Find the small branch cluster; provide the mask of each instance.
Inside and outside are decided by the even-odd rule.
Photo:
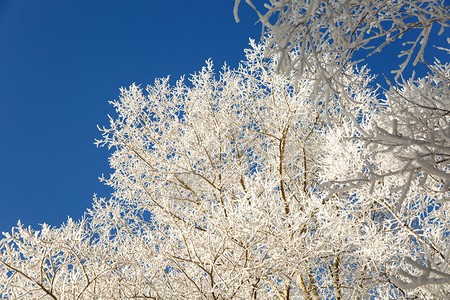
[[[398,271],[399,275],[407,279],[409,281],[406,281],[393,277],[391,279],[396,285],[404,289],[413,289],[417,288],[421,286],[433,284],[450,284],[450,274],[445,273],[432,268],[429,260],[427,261],[425,266],[415,261],[410,258],[405,258],[405,263],[421,272],[421,275],[413,275],[407,271],[401,270]]]

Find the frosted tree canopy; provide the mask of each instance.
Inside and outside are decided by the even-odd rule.
[[[69,220],[60,227],[43,226],[38,232],[20,223],[0,240],[0,299],[363,299],[445,299],[450,297],[450,237],[449,233],[450,135],[449,63],[437,60],[429,66],[429,76],[398,81],[385,90],[375,90],[369,68],[356,65],[351,59],[352,53],[376,44],[374,51],[411,30],[419,29],[416,41],[405,46],[405,64],[423,61],[422,50],[432,25],[447,28],[448,12],[442,1],[269,1],[265,15],[246,0],[256,10],[263,25],[270,29],[270,35],[261,43],[251,41],[244,61],[235,69],[225,66],[217,71],[209,60],[201,70],[171,85],[168,76],[145,87],[136,84],[121,89],[119,99],[111,102],[116,112],[107,126],[99,126],[102,136],[95,144],[110,149],[109,163],[114,172],[101,179],[115,191],[109,199],[96,197],[82,220]],[[403,64],[393,75],[401,79]],[[234,11],[237,19],[239,4],[237,0]]]

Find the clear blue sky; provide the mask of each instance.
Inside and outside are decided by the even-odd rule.
[[[226,62],[234,68],[243,58],[249,37],[259,39],[261,25],[255,25],[256,15],[242,2],[240,11],[241,23],[236,24],[233,15],[233,0],[10,0],[0,0],[0,232],[7,231],[21,219],[22,223],[38,228],[37,224],[45,222],[58,227],[69,215],[78,220],[91,204],[93,194],[108,198],[111,191],[97,180],[102,173],[109,174],[107,149],[94,147],[94,139],[101,136],[96,126],[108,125],[107,114],[115,114],[108,101],[118,98],[119,88],[134,83],[145,85],[153,83],[155,78],[172,75],[172,79],[198,71],[207,59],[212,58],[218,70]],[[389,55],[383,54],[382,64],[392,68]]]
[[[93,194],[108,198],[111,191],[97,180],[102,173],[109,174],[107,149],[94,147],[94,139],[101,137],[96,125],[108,125],[107,114],[115,114],[108,102],[118,98],[119,88],[134,83],[145,85],[153,83],[155,78],[171,75],[174,80],[182,75],[197,72],[208,58],[212,58],[218,70],[225,61],[235,67],[244,57],[243,49],[247,47],[249,37],[259,38],[261,27],[254,24],[256,18],[252,11],[242,4],[242,22],[236,25],[233,15],[233,0],[75,0],[0,0],[0,212],[0,232],[9,231],[18,221],[36,228],[43,222],[56,226],[67,220],[68,215],[77,220],[91,204]]]

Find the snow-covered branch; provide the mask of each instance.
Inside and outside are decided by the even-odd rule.
[[[432,268],[431,266],[431,262],[428,260],[426,265],[423,265],[415,261],[408,257],[409,258],[405,258],[405,263],[411,267],[421,272],[421,275],[414,275],[407,271],[401,270],[398,271],[399,275],[407,279],[407,281],[400,279],[396,277],[391,277],[391,280],[398,286],[404,289],[414,289],[425,285],[448,284],[450,283],[450,274],[445,273]]]

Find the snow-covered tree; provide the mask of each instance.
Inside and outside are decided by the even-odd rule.
[[[271,0],[264,4],[267,12],[263,13],[255,7],[251,0],[245,0],[255,10],[263,27],[263,39],[267,40],[266,56],[279,55],[277,72],[298,76],[306,72],[310,73],[310,78],[316,81],[316,85],[324,90],[324,99],[318,95],[318,103],[326,105],[330,94],[337,94],[342,100],[340,109],[346,111],[347,103],[354,101],[346,91],[346,69],[364,61],[365,57],[383,51],[388,44],[404,42],[398,55],[403,61],[398,68],[386,69],[395,75],[393,85],[387,77],[389,91],[385,91],[386,115],[390,116],[388,124],[379,124],[373,134],[360,130],[365,139],[381,148],[398,153],[401,149],[417,153],[400,154],[407,165],[401,172],[416,175],[421,172],[426,181],[429,174],[433,174],[440,191],[447,192],[450,187],[450,176],[448,172],[448,162],[450,158],[449,133],[449,65],[438,60],[429,65],[425,59],[425,50],[431,37],[436,37],[432,27],[441,27],[437,35],[443,35],[450,19],[449,8],[443,0],[391,1],[368,1],[278,0]],[[428,76],[415,81],[414,67],[420,62],[427,64],[430,72]],[[403,71],[412,64],[413,70],[412,77],[408,80],[403,80]],[[240,0],[235,0],[235,19],[239,22],[238,11]],[[421,147],[420,151],[410,150],[412,144]],[[449,50],[442,47],[437,47],[449,54]],[[349,113],[349,117],[354,118],[356,122],[358,117]],[[378,176],[374,173],[372,179]]]
[[[430,74],[424,78],[398,81],[405,67],[400,65],[395,82],[381,97],[370,87],[371,75],[367,67],[357,67],[352,54],[375,44],[375,51],[408,31],[419,30],[418,38],[406,47],[406,66],[411,58],[421,62],[427,38],[433,24],[447,25],[448,15],[442,1],[280,1],[270,1],[268,14],[258,14],[263,24],[272,31],[263,45],[252,42],[245,59],[236,70],[225,66],[217,74],[209,60],[201,71],[171,86],[169,78],[159,79],[145,89],[135,85],[121,89],[120,99],[112,102],[118,115],[110,118],[109,126],[100,128],[104,136],[96,143],[112,150],[110,164],[114,172],[102,180],[115,190],[110,199],[95,198],[84,219],[77,222],[70,220],[58,229],[44,225],[38,232],[19,224],[0,241],[0,298],[11,299],[184,299],[443,299],[450,298],[450,220],[448,215],[450,140],[449,64],[437,61],[430,68]]]
[[[168,78],[157,80],[144,91],[136,85],[121,90],[120,100],[112,102],[118,114],[103,131],[103,138],[97,142],[114,150],[109,161],[115,172],[103,180],[115,190],[111,199],[94,199],[93,207],[80,222],[69,221],[60,228],[43,227],[39,232],[20,225],[4,237],[0,245],[0,294],[2,298],[107,299],[139,298],[160,299],[196,298],[219,299],[314,299],[397,298],[415,296],[427,299],[444,297],[449,293],[446,285],[420,285],[424,280],[433,283],[446,282],[448,270],[448,216],[443,203],[430,205],[430,195],[414,185],[403,198],[395,197],[393,189],[404,179],[400,176],[387,176],[372,186],[342,180],[366,174],[368,166],[366,141],[358,139],[360,127],[369,132],[385,117],[379,114],[376,95],[368,86],[370,78],[366,69],[346,68],[346,93],[355,101],[346,110],[360,116],[357,123],[340,109],[340,97],[330,94],[328,109],[317,105],[316,97],[325,93],[307,73],[290,77],[277,73],[277,57],[265,58],[263,45],[252,44],[245,61],[236,71],[225,67],[216,75],[211,62],[185,82],[182,78],[172,87]],[[382,172],[396,166],[397,161],[390,151],[377,154],[374,166]],[[425,263],[423,257],[433,257]]]
[[[363,61],[374,53],[383,52],[386,46],[395,43],[401,47],[398,56],[403,60],[401,64],[385,70],[394,74],[393,82],[387,77],[388,87],[382,100],[386,107],[381,109],[384,115],[369,132],[359,127],[358,136],[348,136],[364,141],[370,150],[362,163],[365,167],[361,175],[352,177],[344,176],[337,181],[330,181],[328,186],[333,185],[341,190],[359,189],[366,183],[373,189],[388,177],[398,178],[398,184],[390,189],[394,193],[388,197],[398,197],[398,201],[392,209],[397,213],[402,210],[408,193],[413,189],[422,189],[428,200],[429,206],[448,201],[450,188],[450,118],[449,63],[437,60],[430,65],[425,59],[425,51],[430,39],[443,34],[448,26],[449,8],[443,0],[429,1],[374,1],[270,0],[265,5],[267,12],[263,13],[249,0],[245,1],[256,11],[263,26],[263,37],[267,42],[266,55],[280,55],[277,71],[286,74],[301,74],[306,71],[313,73],[312,77],[320,87],[328,87],[329,93],[339,94],[344,101],[341,106],[344,112],[352,99],[345,96],[342,70]],[[427,270],[422,277],[409,274],[410,284],[403,283],[404,288],[439,282],[449,284],[450,274],[432,268],[409,263],[410,268],[415,265],[417,270]],[[418,63],[425,63],[429,68],[429,75],[419,79],[414,78],[414,71]],[[383,163],[383,155],[387,151],[396,157],[396,162],[385,168],[379,168]],[[407,66],[412,70],[412,77],[408,80],[402,79]],[[239,22],[238,11],[240,0],[235,0],[235,18]],[[443,268],[448,269],[448,257],[440,253],[439,258],[445,260]],[[324,52],[335,57],[331,62],[324,60]],[[428,274],[441,276],[439,280],[429,279]],[[434,45],[448,54],[448,49]],[[299,49],[302,55],[292,56]],[[358,116],[347,113],[357,121]]]

